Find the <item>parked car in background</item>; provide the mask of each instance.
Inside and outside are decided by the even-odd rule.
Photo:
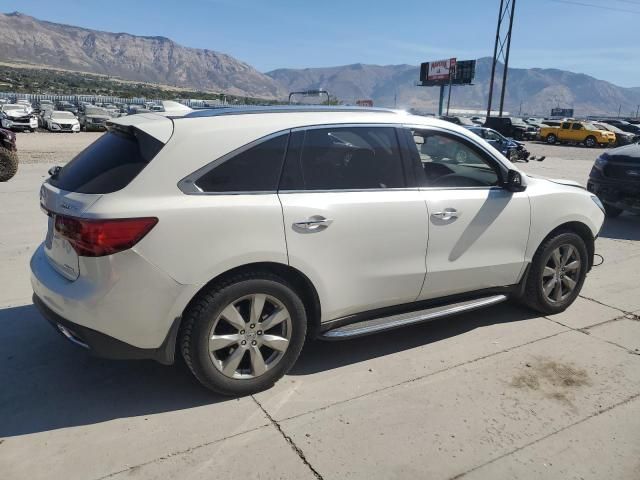
[[[120,110],[118,107],[112,104],[103,104],[102,108],[106,111],[111,118],[116,118],[120,116],[121,115]]]
[[[52,169],[50,178],[41,187],[40,199],[49,227],[44,241],[30,260],[35,305],[63,336],[79,347],[110,358],[151,358],[170,365],[180,353],[191,372],[206,387],[226,395],[248,395],[270,387],[294,365],[307,338],[337,340],[359,337],[492,305],[513,298],[546,315],[562,312],[577,299],[594,259],[594,241],[605,219],[599,199],[574,182],[528,177],[482,139],[453,123],[381,109],[268,107],[190,112],[183,116],[135,115],[111,120],[110,130],[63,167]]]
[[[582,143],[587,147],[591,148],[599,146],[613,146],[616,142],[616,137],[615,133],[605,130],[600,130],[592,124],[588,122],[572,121],[561,122],[563,123],[558,127],[545,127],[541,129],[540,134],[541,139],[549,144],[564,143]]]
[[[616,217],[624,211],[640,214],[640,144],[635,143],[609,150],[601,154],[596,160],[590,174],[587,186],[588,190],[597,195],[604,204],[607,216]]]
[[[106,124],[111,118],[111,116],[107,110],[101,107],[92,106],[88,106],[79,114],[78,121],[79,119],[80,128],[84,131],[93,131],[106,130]]]
[[[28,112],[24,105],[18,104],[4,104],[0,106],[0,128],[22,131],[29,131],[33,132],[38,126],[38,122],[36,116]]]
[[[43,116],[44,128],[53,132],[74,132],[76,133],[80,131],[80,125],[77,118],[69,111],[47,110]]]
[[[640,135],[640,126],[632,124],[626,121],[617,119],[607,119],[602,121],[606,123],[614,126],[628,133],[631,133],[635,135]]]
[[[16,143],[16,134],[9,130],[3,129],[0,128],[0,182],[4,182],[10,180],[17,172],[19,164]]]
[[[155,105],[151,105],[147,108],[152,112],[162,112],[164,111],[164,107],[162,105],[154,104]]]
[[[39,114],[44,110],[53,110],[54,108],[54,102],[50,100],[42,99],[38,101],[37,101],[35,105],[34,112],[38,114]]]
[[[616,135],[616,145],[619,146],[627,145],[636,142],[640,139],[640,135],[635,134],[623,131],[615,126],[606,123],[598,122],[592,122],[595,127],[602,130],[606,130],[612,132]]]
[[[542,124],[543,125],[555,127],[558,127],[562,125],[563,121],[560,120],[546,119],[541,122]]]
[[[472,127],[465,127],[470,131],[482,138],[499,151],[512,162],[519,161],[529,162],[530,154],[523,144],[512,139],[505,137],[495,130],[484,127],[476,126]]]
[[[469,118],[473,123],[480,126],[484,124],[487,117],[473,116]]]
[[[145,107],[141,105],[140,105],[133,104],[128,106],[128,115],[132,115],[140,113],[150,113],[150,110]]]
[[[55,110],[60,111],[65,111],[70,112],[74,115],[78,115],[78,107],[70,102],[66,101],[58,101],[55,106]]]
[[[538,137],[538,133],[536,128],[526,124],[523,120],[515,117],[487,117],[483,126],[495,130],[504,136],[513,138],[517,140],[532,140]]]
[[[472,126],[476,125],[471,119],[461,116],[444,116],[444,115],[438,118],[453,123],[457,125],[466,126]]]
[[[33,106],[32,106],[31,102],[25,99],[18,99],[14,104],[23,105],[26,111],[30,114],[34,112]]]

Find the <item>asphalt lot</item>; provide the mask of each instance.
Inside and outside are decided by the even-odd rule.
[[[243,478],[340,479],[344,478],[639,479],[640,473],[640,216],[625,215],[607,222],[596,247],[606,262],[591,271],[579,300],[563,314],[543,318],[528,310],[508,304],[363,339],[337,343],[318,342],[308,345],[291,373],[269,391],[241,399],[218,398],[200,387],[183,366],[166,367],[150,362],[116,362],[92,358],[64,341],[42,320],[30,302],[29,256],[44,237],[45,219],[38,206],[38,189],[52,163],[64,163],[99,134],[19,134],[18,143],[24,163],[15,179],[0,185],[0,440],[0,479],[76,479]],[[584,184],[598,150],[530,143],[532,154],[549,156],[544,162],[518,163],[524,170],[544,176],[571,178]]]

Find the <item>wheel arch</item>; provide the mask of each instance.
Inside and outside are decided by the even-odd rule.
[[[256,274],[265,273],[277,275],[290,283],[302,300],[307,316],[308,327],[307,334],[308,338],[315,338],[319,331],[321,315],[321,307],[318,293],[315,287],[309,278],[299,270],[285,264],[273,262],[255,262],[233,268],[221,273],[202,286],[192,297],[186,305],[182,312],[182,317],[184,316],[184,312],[197,300],[200,295],[211,287],[231,277],[247,273]]]
[[[536,251],[550,238],[560,233],[570,232],[576,234],[582,238],[587,248],[588,254],[588,271],[593,267],[593,259],[595,251],[595,239],[589,226],[582,222],[578,221],[570,221],[561,224],[556,227],[547,234],[537,246]]]

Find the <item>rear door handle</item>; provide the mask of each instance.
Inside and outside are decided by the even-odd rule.
[[[330,226],[333,221],[332,219],[328,219],[322,216],[318,215],[314,215],[306,220],[293,223],[293,229],[301,233],[313,233],[318,232],[324,230]]]
[[[452,208],[447,208],[442,211],[432,213],[431,216],[445,221],[457,218],[459,217],[459,213],[456,209]]]

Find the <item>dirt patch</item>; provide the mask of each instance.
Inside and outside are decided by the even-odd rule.
[[[512,387],[520,389],[528,389],[542,392],[545,397],[555,400],[575,408],[570,399],[572,390],[583,386],[590,385],[590,378],[585,370],[572,365],[544,359],[536,359],[535,361],[525,364],[525,370],[522,374],[514,376],[510,383]]]

